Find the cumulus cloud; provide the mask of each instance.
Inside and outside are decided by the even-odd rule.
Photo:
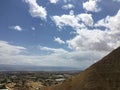
[[[64,26],[70,26],[74,29],[78,29],[82,28],[86,26],[92,26],[92,25],[94,22],[92,18],[92,15],[90,14],[84,13],[76,15],[75,16],[73,12],[72,14],[68,14],[68,15],[65,14],[61,16],[53,16],[52,19],[59,28],[62,28]]]
[[[58,2],[60,0],[48,0],[51,2],[49,3],[54,3],[54,4]]]
[[[101,9],[102,8],[98,7],[98,2],[101,0],[91,0],[87,1],[83,3],[83,8],[87,11],[95,12],[99,12]]]
[[[62,40],[60,39],[62,38],[56,37],[55,36],[54,41],[60,44],[64,44],[66,43]]]
[[[70,48],[77,50],[81,50],[85,51],[88,50],[103,51],[108,51],[108,52],[114,49],[120,45],[120,25],[119,21],[120,17],[120,9],[117,14],[114,16],[107,16],[107,17],[103,19],[98,21],[95,25],[96,29],[92,29],[92,30],[87,28],[85,29],[81,29],[76,31],[77,35],[72,39],[68,40],[67,42]],[[106,30],[98,29],[101,27],[104,27],[105,29]],[[98,28],[96,27],[100,27]]]
[[[74,28],[80,27],[80,26],[77,19],[76,20],[75,16],[69,15],[64,15],[60,16],[53,16],[52,19],[59,28],[62,28],[64,26],[70,26]]]
[[[108,29],[112,31],[112,33],[115,33],[120,32],[120,21],[119,23],[120,17],[120,9],[115,16],[107,16],[107,17],[103,19],[98,21],[95,25],[97,27],[102,27],[100,26],[105,27]]]
[[[38,6],[37,0],[25,0],[25,2],[29,4],[29,11],[32,17],[41,18],[42,19],[46,19],[47,15],[47,13],[46,8],[39,5]]]
[[[92,14],[89,14],[84,13],[77,15],[76,19],[77,18],[79,22],[81,21],[87,26],[92,26],[94,22],[93,17],[92,19]]]
[[[23,29],[21,26],[18,25],[9,27],[11,29],[17,30],[18,31],[22,31]]]
[[[108,47],[107,43],[106,42],[104,37],[105,37],[107,33],[103,32],[105,31],[97,30],[90,30],[87,29],[83,30],[79,30],[77,31],[77,35],[72,39],[67,41],[68,44],[70,48],[77,50],[83,50],[84,51],[89,50],[93,50],[102,51],[102,50],[106,51],[107,49],[107,51],[113,49],[113,48]]]
[[[74,5],[69,3],[70,4],[63,5],[62,8],[66,10],[69,9],[74,8]]]

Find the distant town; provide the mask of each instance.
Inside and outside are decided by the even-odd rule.
[[[5,72],[0,72],[0,90],[40,90],[40,88],[53,85],[59,84],[63,82],[67,79],[68,80],[73,76],[79,73],[78,71],[67,71],[69,72],[64,71],[56,72],[58,71],[49,72],[51,71],[45,72],[40,71],[42,72],[33,71],[35,72],[27,72],[23,71],[19,72],[15,71],[7,71]]]

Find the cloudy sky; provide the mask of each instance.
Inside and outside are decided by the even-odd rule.
[[[48,66],[59,66],[74,67],[78,68],[83,69],[94,63],[99,60],[108,53],[120,45],[120,0],[0,0],[0,64],[19,65],[25,65]]]

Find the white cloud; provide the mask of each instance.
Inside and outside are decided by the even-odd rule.
[[[30,28],[34,31],[35,29],[35,27]]]
[[[102,9],[98,7],[98,2],[101,0],[90,0],[88,1],[87,1],[83,3],[83,7],[86,11],[97,12],[98,12]]]
[[[74,8],[74,5],[69,3],[70,4],[63,5],[62,8],[67,10],[68,9]]]
[[[72,17],[74,15],[74,11],[72,10],[71,9],[69,13]]]
[[[89,14],[84,13],[77,15],[76,19],[77,17],[78,21],[82,21],[86,26],[92,26],[94,22],[93,17],[92,19],[92,14]]]
[[[68,51],[63,50],[65,49],[59,48],[60,49],[46,47],[40,46],[39,47],[40,50],[49,51],[56,53],[62,53],[60,52],[64,53],[62,52],[66,53]]]
[[[4,56],[13,55],[17,55],[24,51],[26,48],[20,46],[10,45],[8,42],[4,41],[0,41],[0,55]]]
[[[37,4],[37,0],[25,0],[25,2],[29,4],[29,9],[30,7],[29,11],[32,17],[41,18],[42,19],[46,19],[47,15],[47,11],[46,11],[45,7],[43,7]]]
[[[55,49],[57,48],[52,48],[39,46],[39,49],[42,50],[43,50],[47,52],[51,51],[52,52],[48,55],[42,56],[42,60],[47,61],[46,63],[57,66],[61,65],[62,66],[68,66],[80,68],[84,69],[85,68],[89,66],[95,62],[96,61],[97,61],[102,57],[107,54],[107,52],[103,52],[101,53],[98,51],[88,51],[90,50],[86,51],[72,51],[70,52],[65,50],[61,48]]]
[[[104,31],[97,29],[98,30],[94,30],[84,29],[86,30],[81,30],[77,31],[77,35],[73,38],[67,41],[67,42],[69,46],[69,48],[76,50],[89,51],[87,50],[94,51],[98,51],[102,53],[102,51],[110,52],[110,51],[114,49],[120,45],[120,36],[119,38],[120,33],[116,33],[116,34],[111,33],[111,31]]]
[[[115,33],[120,32],[120,21],[119,23],[120,19],[120,9],[117,14],[114,16],[108,16],[104,19],[98,21],[95,25],[96,27],[100,27],[101,26],[105,27],[110,30],[113,32],[111,33]]]
[[[11,26],[10,29],[13,29],[18,31],[22,31],[23,30],[21,26],[17,25],[15,26]]]
[[[52,3],[56,3],[60,0],[49,0],[51,4]]]
[[[94,22],[92,18],[92,15],[91,14],[81,13],[83,14],[74,15],[74,13],[67,15],[65,14],[61,16],[53,16],[52,19],[59,28],[62,28],[64,26],[70,26],[74,29],[78,29],[83,28],[86,26],[84,25],[88,26],[92,26],[92,25]]]
[[[39,46],[39,49],[42,50],[46,51],[47,52],[51,51],[51,54],[47,55],[28,55],[24,54],[26,55],[21,54],[28,51],[24,51],[28,49],[25,48],[20,46],[12,45],[9,43],[5,41],[0,41],[0,64],[18,65],[28,65],[43,66],[68,66],[73,64],[74,62],[74,60],[66,60],[64,56],[64,54],[68,53],[67,51],[61,48],[58,49],[54,48],[45,47]]]
[[[102,56],[106,54],[107,53],[102,53],[102,54],[98,52],[94,51],[93,52],[89,51],[72,51],[70,52],[65,50],[61,48],[53,48],[40,46],[36,49],[38,49],[43,52],[43,51],[47,52],[51,52],[49,54],[41,55],[32,55],[22,54],[28,51],[27,50],[25,47],[13,45],[5,41],[0,41],[0,64],[18,65],[27,65],[44,66],[57,66],[74,67],[84,69],[90,65],[94,63],[94,61],[99,60]]]
[[[90,30],[86,29],[84,30],[79,30],[77,31],[77,35],[72,39],[67,41],[68,44],[70,48],[77,50],[84,50],[82,51],[91,50],[95,50],[100,51],[104,50],[105,51],[111,50],[114,48],[110,48],[107,44],[105,40],[106,40],[108,39],[106,38],[107,39],[103,38],[105,37],[107,33],[105,31],[97,30]]]
[[[101,51],[106,51],[108,52],[114,49],[120,45],[120,21],[119,23],[120,19],[120,9],[117,14],[114,16],[108,16],[104,19],[97,21],[99,22],[95,24],[96,29],[81,29],[76,31],[77,35],[72,39],[67,41],[68,44],[70,48],[77,50],[82,50],[84,51],[89,50],[93,51],[92,50],[103,52]],[[98,27],[100,28],[101,26],[107,29],[104,30],[98,29],[96,28]]]
[[[80,27],[80,26],[77,19],[76,20],[75,16],[71,15],[64,15],[60,16],[53,16],[52,19],[59,28],[62,28],[64,26],[70,26],[74,28]]]
[[[54,41],[60,44],[64,44],[66,43],[62,40],[60,39],[62,38],[56,37],[55,36]]]
[[[120,0],[114,0],[112,1],[120,2]]]

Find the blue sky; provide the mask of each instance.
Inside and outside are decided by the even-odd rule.
[[[61,66],[81,68],[85,68],[89,66],[95,62],[120,45],[120,22],[119,24],[120,18],[120,0],[0,0],[0,64],[19,65],[26,65],[49,66]]]

